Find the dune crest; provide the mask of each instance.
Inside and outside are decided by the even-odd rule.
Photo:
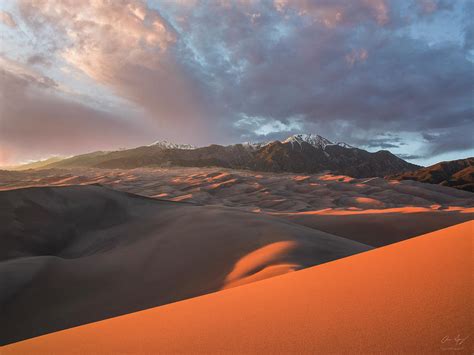
[[[297,244],[293,241],[282,241],[267,245],[248,254],[241,258],[235,265],[232,271],[227,275],[223,289],[229,288],[245,284],[297,270],[303,265],[285,263],[284,260],[288,259],[288,255],[297,248]]]

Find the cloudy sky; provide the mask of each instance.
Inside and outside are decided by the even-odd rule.
[[[69,155],[91,151],[145,145],[159,139],[199,145],[280,139],[295,133],[317,133],[335,141],[342,141],[372,151],[387,149],[410,161],[424,165],[474,155],[474,67],[474,2],[469,0],[273,0],[269,1],[117,0],[1,0],[0,5],[0,166],[58,155]]]

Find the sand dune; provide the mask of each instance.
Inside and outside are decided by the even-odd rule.
[[[44,336],[7,346],[2,349],[2,354],[123,353],[347,353],[437,353],[446,352],[471,353],[473,348],[472,329],[472,243],[474,225],[471,221],[406,241],[308,269],[240,287]]]
[[[465,207],[440,209],[438,205],[431,207],[403,207],[387,209],[348,210],[338,209],[330,209],[301,212],[287,212],[269,213],[286,219],[292,222],[347,238],[375,247],[383,246],[394,243],[416,236],[474,219],[474,212],[472,208]]]
[[[474,198],[472,193],[446,187],[409,181],[388,181],[380,178],[358,179],[328,174],[304,175],[259,173],[212,168],[172,168],[166,169],[102,170],[47,170],[15,172],[0,171],[0,269],[0,318],[9,325],[0,335],[0,343],[7,343],[90,322],[258,281],[396,242],[473,219]]]
[[[420,183],[413,181],[388,181],[380,178],[356,179],[341,175],[321,174],[307,175],[263,173],[214,168],[153,168],[125,170],[83,169],[61,170],[33,170],[25,172],[0,172],[0,190],[31,186],[54,186],[97,183],[119,190],[159,199],[187,202],[202,205],[223,206],[277,216],[282,219],[374,246],[382,246],[473,219],[474,194],[447,187]]]
[[[0,192],[0,295],[2,324],[9,324],[0,333],[0,343],[6,343],[102,319],[196,296],[322,263],[371,249],[365,245],[279,219],[275,217],[222,207],[203,206],[152,199],[116,191],[95,185],[19,189]]]

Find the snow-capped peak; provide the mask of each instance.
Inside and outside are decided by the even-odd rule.
[[[332,145],[333,143],[327,139],[321,136],[313,134],[296,134],[298,135],[293,135],[288,138],[281,143],[291,143],[294,147],[294,144],[298,144],[300,147],[303,142],[305,142],[311,145],[316,148],[324,149],[327,145]]]
[[[178,144],[166,141],[167,140],[159,140],[149,145],[150,146],[157,146],[164,149],[178,149],[189,150],[196,149],[196,147],[192,145],[188,144]]]

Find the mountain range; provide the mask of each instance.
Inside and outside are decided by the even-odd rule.
[[[383,176],[416,170],[419,166],[409,163],[387,151],[383,150],[373,153],[351,146],[345,143],[334,143],[323,137],[313,134],[298,134],[281,141],[274,141],[262,143],[244,143],[225,146],[213,144],[209,146],[196,148],[190,145],[181,145],[163,141],[159,141],[147,146],[142,146],[137,148],[106,152],[102,151],[79,155],[49,164],[41,168],[70,168],[83,167],[128,169],[132,168],[158,166],[164,167],[171,166],[191,166],[195,167],[212,166],[227,168],[272,172],[314,173],[325,171],[347,175],[359,178],[366,177]]]
[[[413,171],[398,174],[388,177],[390,178],[400,180],[412,180],[426,183],[437,184],[456,188],[462,190],[474,192],[474,157],[469,158],[442,162],[423,168]]]

